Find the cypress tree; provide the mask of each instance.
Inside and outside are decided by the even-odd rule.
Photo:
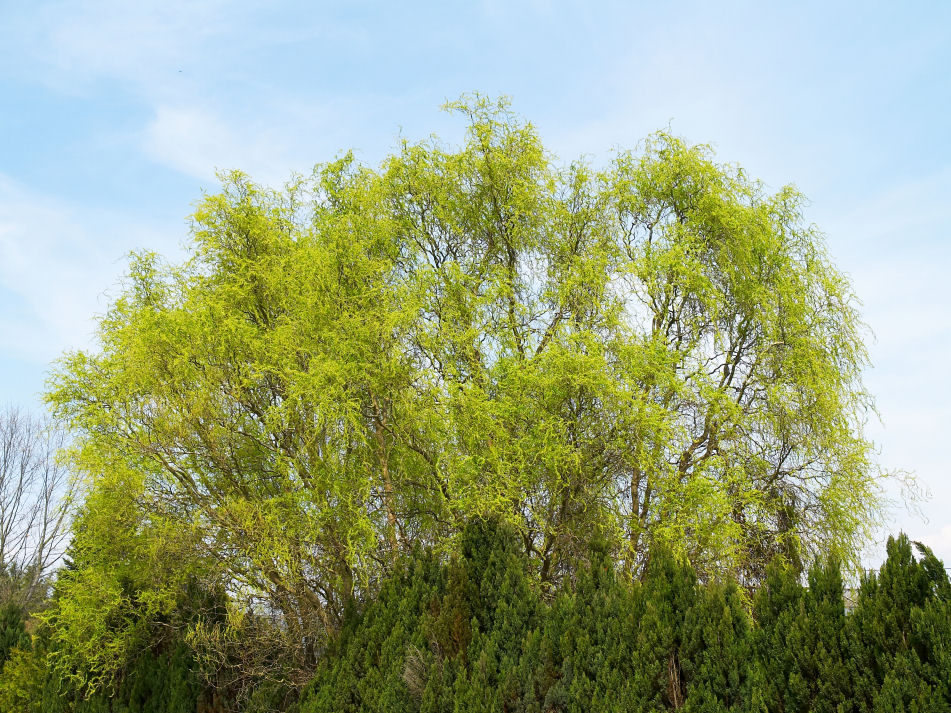
[[[431,683],[431,652],[423,632],[428,613],[445,589],[445,573],[433,556],[418,552],[414,557],[399,564],[392,576],[383,584],[376,600],[369,603],[362,612],[351,611],[338,638],[331,642],[321,659],[314,677],[304,692],[302,710],[308,713],[338,712],[343,713],[365,710],[407,711],[416,709]]]
[[[499,713],[517,704],[521,696],[522,683],[518,677],[518,665],[524,641],[536,622],[540,603],[527,578],[527,562],[513,532],[493,522],[480,520],[472,522],[465,530],[462,543],[463,561],[470,585],[469,609],[473,615],[470,624],[471,638],[465,655],[454,695],[455,709]]]
[[[951,711],[951,581],[942,561],[937,558],[930,549],[919,543],[914,543],[922,556],[920,563],[931,584],[931,595],[923,606],[914,608],[911,616],[912,646],[922,660],[922,674],[934,693],[935,700]]]
[[[632,694],[642,709],[679,708],[683,706],[686,696],[682,662],[685,627],[685,618],[697,600],[697,580],[693,568],[684,560],[678,560],[666,548],[656,547],[649,560],[644,583],[644,608],[638,626],[634,649],[634,669],[632,673]]]
[[[922,674],[934,693],[935,698],[943,704],[947,710],[951,710],[951,600],[936,598],[926,603],[924,607],[916,610],[911,614],[912,638],[915,650],[923,651],[926,659],[922,663]]]
[[[302,709],[306,713],[368,710],[402,712],[416,710],[431,713],[456,710],[497,711],[521,698],[523,686],[518,674],[522,644],[537,619],[538,598],[527,579],[527,564],[511,532],[490,521],[474,521],[465,528],[461,540],[461,556],[442,567],[431,555],[417,554],[383,585],[379,597],[345,624],[342,633],[327,652],[305,694]]]
[[[947,709],[951,702],[946,695],[946,664],[942,654],[943,636],[937,632],[948,627],[938,624],[932,634],[929,622],[936,623],[935,615],[942,616],[949,589],[942,565],[926,548],[921,548],[924,556],[920,562],[914,558],[910,541],[903,533],[897,538],[889,538],[887,545],[888,556],[877,575],[873,573],[863,579],[854,611],[849,618],[849,664],[856,710],[861,712],[884,710],[906,711]]]
[[[751,674],[750,706],[770,711],[807,712],[835,712],[851,710],[851,694],[845,648],[846,617],[844,603],[844,590],[840,566],[836,560],[815,562],[808,574],[809,588],[802,587],[795,569],[778,561],[770,567],[765,583],[756,596],[754,610],[759,625],[754,635],[756,656],[750,665],[759,671]]]
[[[30,638],[26,631],[26,615],[22,607],[12,602],[0,607],[0,669],[9,657],[13,648],[27,649],[30,647]]]
[[[684,710],[692,712],[739,711],[743,709],[748,687],[747,681],[752,650],[751,623],[745,607],[743,594],[734,579],[723,582],[714,582],[699,588],[695,603],[688,612],[684,624],[684,641],[680,656],[685,691]]]
[[[743,592],[734,580],[699,585],[690,565],[659,549],[654,551],[642,583],[620,580],[606,550],[593,547],[590,562],[545,605],[527,579],[524,557],[514,548],[514,536],[489,523],[475,523],[464,533],[461,556],[444,565],[421,555],[398,570],[382,588],[380,598],[352,617],[326,653],[303,701],[302,712],[359,711],[442,713],[573,713],[592,711],[611,713],[655,710],[860,713],[864,711],[934,711],[951,709],[948,692],[951,667],[950,584],[940,564],[929,553],[916,563],[906,541],[893,541],[881,576],[865,578],[854,616],[845,614],[841,571],[833,560],[813,565],[804,588],[795,569],[775,561],[753,599],[754,621],[748,616]]]
[[[766,575],[753,600],[753,611],[757,626],[753,634],[753,644],[755,655],[751,664],[749,700],[751,710],[776,711],[796,710],[793,701],[803,699],[801,692],[804,681],[789,641],[789,635],[796,630],[795,624],[802,608],[803,589],[796,570],[777,557],[767,568]]]
[[[574,713],[591,710],[618,711],[636,710],[631,681],[636,624],[640,608],[640,589],[618,580],[606,546],[595,542],[591,548],[590,565],[581,571],[575,591],[563,592],[547,612],[545,625],[530,641],[525,651],[534,669],[532,685],[526,688],[525,706],[540,705],[541,710],[557,710]]]
[[[816,563],[809,571],[809,587],[805,594],[797,628],[802,633],[795,639],[801,646],[795,653],[796,659],[809,685],[809,696],[806,709],[818,713],[833,713],[850,710],[851,706],[851,695],[845,649],[846,623],[844,588],[840,566],[837,560],[831,560]]]

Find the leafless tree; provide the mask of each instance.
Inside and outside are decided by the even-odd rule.
[[[0,602],[14,602],[27,607],[44,596],[50,575],[62,558],[69,533],[69,501],[71,482],[67,469],[57,461],[56,456],[64,441],[64,433],[47,420],[30,415],[14,406],[0,410]]]

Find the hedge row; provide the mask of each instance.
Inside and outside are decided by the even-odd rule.
[[[489,523],[473,523],[464,533],[460,557],[445,564],[422,552],[404,562],[363,610],[351,612],[340,636],[319,654],[313,679],[300,695],[274,688],[239,705],[202,683],[186,645],[172,642],[138,656],[109,694],[82,695],[45,666],[43,635],[27,636],[24,618],[12,607],[0,611],[0,713],[190,713],[194,711],[283,710],[298,713],[451,713],[689,711],[865,712],[951,711],[951,585],[942,564],[924,547],[917,558],[906,536],[888,540],[888,561],[847,597],[838,565],[830,561],[812,567],[805,587],[798,572],[776,563],[752,596],[735,581],[700,582],[688,564],[656,550],[640,582],[619,578],[603,547],[592,546],[589,566],[555,592],[540,592],[527,577],[528,568],[515,537]]]
[[[841,572],[833,561],[812,567],[805,587],[795,571],[776,564],[751,599],[735,581],[699,583],[691,567],[662,552],[655,553],[641,583],[622,581],[603,552],[593,550],[590,568],[547,603],[530,584],[514,539],[483,523],[466,532],[462,558],[446,567],[421,555],[390,580],[376,601],[348,624],[338,642],[325,655],[302,701],[303,713],[571,712],[686,711],[951,711],[951,587],[942,564],[926,549],[917,561],[907,536],[889,540],[887,561],[878,574],[867,577],[855,595],[854,608],[847,614]]]

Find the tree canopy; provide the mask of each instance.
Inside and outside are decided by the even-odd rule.
[[[711,150],[660,132],[599,168],[582,159],[563,165],[545,150],[534,127],[510,112],[507,103],[471,96],[448,106],[469,121],[464,146],[405,142],[376,169],[360,165],[348,154],[274,191],[237,172],[224,175],[222,192],[204,197],[194,214],[187,260],[171,265],[152,253],[135,254],[123,289],[99,323],[98,347],[66,355],[51,378],[48,400],[74,429],[73,461],[94,501],[109,502],[112,514],[87,510],[77,527],[76,557],[112,565],[65,581],[62,591],[109,599],[119,621],[125,599],[104,583],[122,560],[138,562],[128,573],[145,592],[195,571],[256,613],[269,612],[309,657],[323,634],[337,630],[350,602],[375,591],[400,554],[422,545],[447,555],[456,548],[465,522],[490,515],[518,533],[535,582],[555,584],[586,560],[590,541],[602,540],[621,574],[640,577],[657,545],[686,558],[704,579],[727,571],[754,582],[777,553],[795,564],[822,551],[852,564],[879,508],[878,473],[862,424],[872,404],[862,382],[864,330],[849,280],[829,262],[822,234],[802,219],[803,197],[788,185],[773,194],[738,167],[715,162]],[[160,592],[136,601],[161,607]]]

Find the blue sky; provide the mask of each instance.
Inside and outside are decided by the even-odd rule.
[[[867,379],[882,417],[869,425],[885,468],[912,470],[931,495],[918,515],[896,506],[890,529],[903,528],[951,561],[951,483],[944,453],[951,416],[951,299],[948,288],[951,253],[951,5],[944,3],[665,3],[486,0],[482,2],[221,2],[205,0],[40,2],[0,1],[0,401],[38,409],[47,364],[67,349],[89,346],[94,314],[103,311],[132,249],[149,248],[175,258],[187,237],[186,217],[203,190],[215,191],[215,168],[241,168],[261,182],[275,183],[353,147],[364,162],[376,164],[403,136],[461,138],[463,125],[437,108],[465,91],[510,95],[516,110],[535,123],[546,145],[566,161],[582,153],[599,161],[614,147],[632,147],[651,131],[667,127],[690,141],[713,144],[721,161],[738,162],[772,187],[794,182],[812,201],[806,216],[825,230],[834,262],[851,276],[875,337]]]

